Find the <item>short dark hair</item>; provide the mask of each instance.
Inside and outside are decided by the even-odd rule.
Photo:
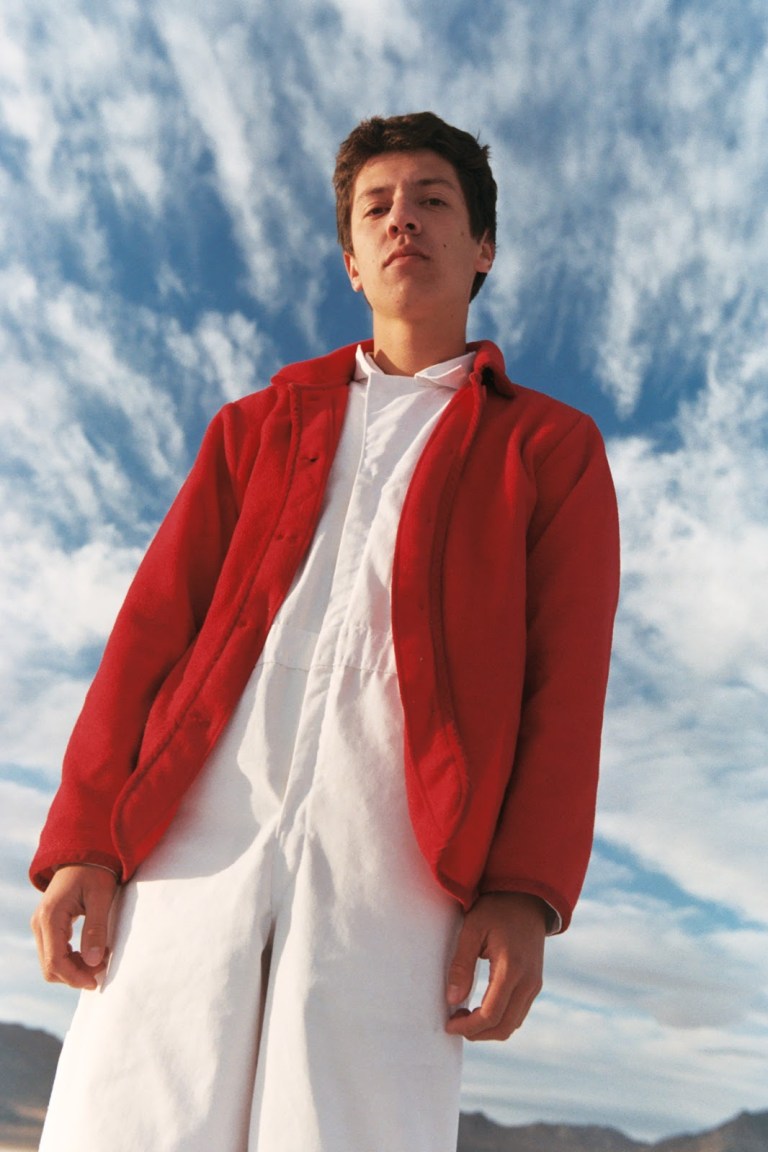
[[[456,171],[467,206],[472,236],[479,241],[485,234],[495,245],[497,188],[489,163],[489,146],[480,144],[478,139],[469,133],[448,124],[431,111],[386,118],[375,117],[362,121],[342,143],[337,154],[333,183],[336,195],[337,232],[340,245],[345,252],[352,252],[351,229],[351,211],[355,181],[364,164],[372,158],[386,152],[401,152],[428,149],[449,161]],[[486,277],[486,273],[478,272],[473,282],[471,298],[475,297]]]

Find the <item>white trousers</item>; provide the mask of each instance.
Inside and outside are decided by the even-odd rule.
[[[461,915],[457,905],[438,888],[416,846],[404,797],[399,733],[370,721],[381,708],[381,693],[398,691],[387,651],[369,633],[345,637],[345,661],[331,668],[313,665],[313,644],[298,629],[276,628],[231,723],[160,846],[121,893],[116,908],[111,964],[101,990],[83,993],[61,1058],[40,1152],[453,1152],[457,1139],[462,1041],[446,1035],[445,972]],[[283,719],[298,708],[313,722],[301,726],[292,747],[279,750]],[[329,699],[354,702],[344,724],[323,722]],[[255,718],[275,728],[271,740],[250,730]]]

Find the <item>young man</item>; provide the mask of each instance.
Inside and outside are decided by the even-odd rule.
[[[507,380],[500,351],[488,342],[466,348],[468,305],[494,262],[496,191],[485,147],[429,113],[363,122],[340,147],[335,176],[339,234],[352,287],[364,292],[373,314],[373,340],[279,372],[269,388],[226,407],[212,422],[192,472],[148,551],[121,611],[67,751],[62,780],[31,873],[45,895],[33,921],[44,974],[84,990],[57,1076],[42,1148],[50,1152],[155,1149],[204,1152],[445,1152],[456,1145],[461,1039],[504,1039],[519,1027],[540,987],[544,936],[567,927],[590,851],[601,723],[618,578],[617,509],[601,439],[588,417]],[[464,1008],[479,956],[490,959],[490,979],[479,1008]],[[73,921],[85,915],[80,953],[69,947]]]

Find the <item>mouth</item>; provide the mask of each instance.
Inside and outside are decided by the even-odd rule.
[[[423,252],[413,247],[407,246],[396,249],[389,255],[385,261],[385,268],[399,261],[413,259],[425,260],[429,258]]]

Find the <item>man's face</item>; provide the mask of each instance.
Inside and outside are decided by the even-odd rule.
[[[485,236],[478,240],[471,235],[468,209],[454,165],[432,151],[388,152],[367,161],[355,180],[351,210],[352,250],[343,256],[353,289],[364,292],[375,318],[417,320],[426,315],[444,317],[446,325],[465,324],[472,286],[476,272],[489,272],[493,257],[493,245]]]

